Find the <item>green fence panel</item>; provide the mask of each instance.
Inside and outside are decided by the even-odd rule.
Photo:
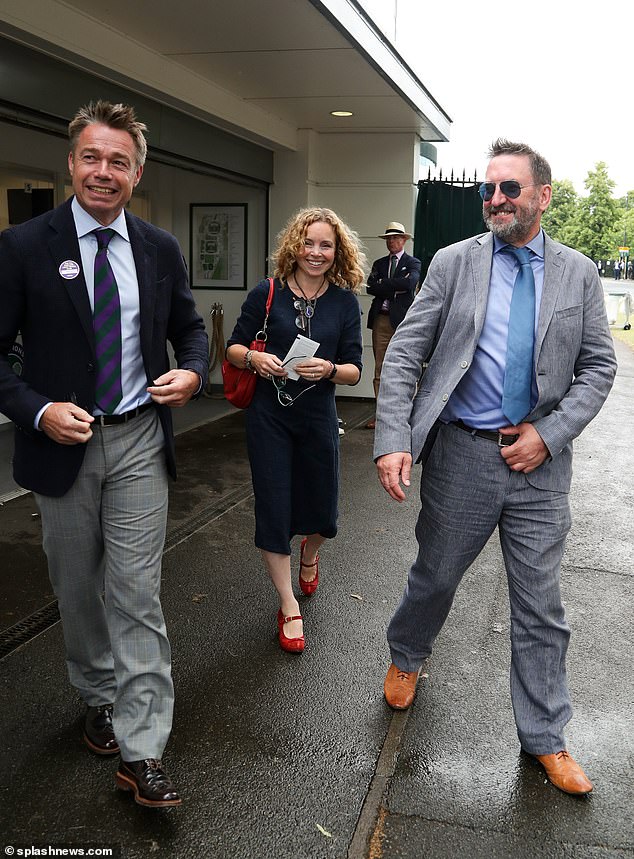
[[[435,253],[441,248],[484,231],[484,225],[482,217],[482,202],[477,189],[479,185],[471,180],[456,181],[434,180],[419,181],[414,234],[414,254],[422,262],[421,281],[426,276],[429,265]]]

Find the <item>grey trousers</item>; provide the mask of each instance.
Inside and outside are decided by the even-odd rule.
[[[70,681],[90,707],[114,703],[113,725],[123,759],[129,761],[161,757],[171,729],[174,696],[171,675],[171,655],[160,600],[161,565],[166,526],[168,496],[163,431],[153,408],[125,424],[94,428],[78,478],[67,494],[59,498],[35,495],[42,517],[43,545],[48,561],[50,579],[60,606]]]
[[[507,573],[511,616],[511,695],[518,734],[522,747],[531,754],[550,754],[565,748],[563,729],[572,714],[566,679],[565,659],[570,634],[560,596],[559,579],[561,561],[571,521],[568,496],[564,493],[534,489],[523,474],[510,471],[494,441],[476,437],[452,425],[442,426],[423,472],[421,483],[421,509],[415,530],[420,552],[410,570],[405,592],[387,630],[393,662],[403,671],[415,671],[431,653],[433,644],[447,617],[462,576],[486,544],[497,525]]]

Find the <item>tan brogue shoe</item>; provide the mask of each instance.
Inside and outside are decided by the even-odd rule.
[[[539,755],[534,756],[543,766],[550,781],[555,787],[569,794],[578,795],[584,795],[590,793],[593,789],[593,785],[586,776],[582,769],[565,749],[555,754]]]
[[[401,710],[407,709],[413,702],[416,692],[416,686],[420,671],[410,672],[401,671],[393,662],[387,673],[384,685],[384,696],[389,706],[394,709]]]

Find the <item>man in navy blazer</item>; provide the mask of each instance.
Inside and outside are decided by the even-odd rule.
[[[566,677],[566,656],[570,634],[560,593],[560,568],[571,520],[569,499],[572,471],[572,442],[599,411],[613,384],[616,363],[601,284],[594,263],[577,251],[553,241],[541,229],[541,219],[551,200],[551,169],[543,157],[526,145],[499,139],[492,146],[485,180],[480,187],[484,221],[491,231],[440,250],[433,259],[420,292],[392,340],[385,359],[378,406],[374,453],[381,483],[393,500],[404,501],[413,462],[421,462],[421,508],[416,528],[419,553],[409,572],[406,589],[387,631],[392,660],[384,685],[385,700],[395,709],[408,709],[414,699],[419,671],[447,617],[461,578],[497,528],[506,568],[510,603],[511,695],[520,746],[543,766],[551,783],[568,794],[588,794],[593,785],[566,749],[564,730],[573,713]],[[525,339],[529,346],[518,373],[515,348]]]
[[[41,512],[44,548],[62,619],[70,680],[87,705],[83,738],[90,750],[104,756],[122,753],[115,783],[146,807],[179,805],[181,799],[162,766],[161,757],[171,729],[173,702],[170,649],[159,598],[162,552],[166,530],[168,474],[175,477],[174,446],[170,408],[184,405],[201,387],[207,372],[207,336],[192,296],[182,255],[174,237],[124,211],[141,177],[147,150],[143,126],[129,106],[99,101],[81,109],[69,125],[70,151],[68,163],[75,196],[54,210],[3,233],[0,239],[0,408],[15,424],[14,479],[33,492]],[[15,375],[5,356],[20,331],[25,355],[22,376]],[[166,342],[173,346],[177,367],[170,369]]]
[[[373,383],[375,398],[378,397],[381,373],[385,353],[391,338],[412,303],[421,272],[421,261],[403,251],[406,241],[412,237],[400,222],[389,222],[384,233],[377,237],[386,239],[388,255],[377,260],[373,264],[367,283],[367,292],[374,296],[368,315],[368,327],[372,332],[372,341],[375,364]],[[375,427],[374,417],[365,425],[369,430]]]

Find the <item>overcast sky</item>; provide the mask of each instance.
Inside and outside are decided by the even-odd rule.
[[[420,79],[453,120],[449,144],[437,144],[438,166],[444,173],[465,171],[483,176],[488,146],[498,136],[529,143],[550,162],[554,179],[571,179],[579,193],[586,193],[583,182],[597,161],[605,161],[619,197],[634,188],[634,104],[631,97],[634,78],[634,3],[630,0],[603,0],[590,4],[552,0],[534,0],[525,4],[480,3],[475,0],[361,0]]]

